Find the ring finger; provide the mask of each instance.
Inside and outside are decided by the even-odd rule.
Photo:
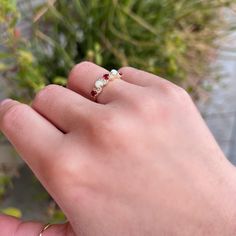
[[[70,73],[67,87],[72,90],[80,94],[89,99],[94,100],[92,96],[91,97],[91,92],[97,79],[101,78],[105,74],[109,73],[107,70],[97,65],[90,62],[82,62],[74,67]],[[115,81],[109,82],[97,99],[99,103],[106,104],[118,99],[131,97],[132,92],[139,86],[134,85],[122,80],[116,79]]]

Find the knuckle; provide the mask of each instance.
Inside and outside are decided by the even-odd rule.
[[[162,81],[160,84],[161,90],[167,95],[171,95],[175,93],[175,87],[178,87],[172,83],[168,81]]]
[[[156,115],[158,108],[159,110],[158,102],[158,98],[155,96],[150,96],[148,93],[147,95],[143,97],[142,101],[139,105],[139,109],[142,114],[150,116],[155,116],[155,113]]]
[[[106,114],[106,116],[105,114],[100,122],[100,124],[98,124],[101,129],[104,130],[104,129],[108,131],[108,130],[112,130],[115,126],[117,122],[116,122],[117,120],[115,116],[116,115],[110,114]]]
[[[190,104],[192,101],[191,97],[187,92],[186,90],[180,87],[178,87],[176,86],[175,96],[177,101],[180,103],[178,104],[183,104],[184,106]]]
[[[22,104],[18,103],[20,104],[15,104],[9,107],[4,113],[1,119],[1,123],[2,127],[6,130],[10,129],[15,128],[18,126],[18,122],[19,118],[24,119],[24,118],[28,112],[30,108],[30,107],[25,104]]]
[[[178,101],[184,101],[189,99],[190,97],[190,96],[186,91],[186,90],[181,87],[178,86],[172,83],[168,82],[164,82],[162,85],[162,88],[166,95],[170,97],[170,98],[172,97],[176,101],[180,100]]]
[[[118,114],[114,112],[115,113],[109,112],[111,113],[107,113],[104,115],[102,115],[100,121],[95,123],[93,128],[94,128],[96,133],[101,134],[103,134],[100,136],[107,137],[113,137],[118,136],[119,132],[123,132],[123,129],[122,129],[124,121],[123,116]]]
[[[185,98],[189,97],[189,95],[185,89],[181,87],[177,86],[175,86],[175,90],[177,95],[183,97],[187,97]]]
[[[164,86],[166,86],[164,97],[166,97],[164,104],[160,110],[160,113],[164,114],[162,115],[170,118],[176,116],[177,112],[181,111],[182,112],[187,112],[192,106],[192,101],[190,95],[182,88],[174,84],[168,83],[170,84]]]

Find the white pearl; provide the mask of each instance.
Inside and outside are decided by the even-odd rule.
[[[98,79],[95,83],[95,87],[98,88],[100,88],[104,86],[104,85],[103,81],[99,80]]]
[[[116,75],[118,74],[118,71],[114,69],[112,69],[110,73],[115,76]]]

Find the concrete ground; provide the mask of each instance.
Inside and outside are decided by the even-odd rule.
[[[215,83],[209,99],[206,103],[200,104],[200,108],[205,119],[210,129],[213,133],[217,141],[223,150],[225,154],[232,163],[236,165],[236,32],[232,32],[228,37],[221,41],[221,49],[219,50],[217,59],[214,66],[219,67],[222,69],[223,78],[221,79],[220,83]],[[230,21],[236,22],[236,14],[230,14]]]

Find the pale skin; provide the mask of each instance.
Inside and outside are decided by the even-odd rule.
[[[184,90],[165,80],[143,71],[127,67],[119,70],[123,75],[123,80],[111,81],[98,98],[98,103],[93,102],[89,94],[96,79],[108,71],[90,62],[83,62],[74,67],[69,76],[67,89],[53,84],[48,86],[39,93],[34,100],[31,107],[12,100],[4,100],[0,106],[0,128],[67,216],[69,223],[51,226],[42,236],[141,236],[145,235],[166,236],[204,235],[225,236],[236,235],[236,175],[235,168],[225,157],[207,128],[188,94]],[[9,236],[38,236],[43,224],[35,222],[22,222],[18,219],[1,215],[0,220],[0,235]]]

